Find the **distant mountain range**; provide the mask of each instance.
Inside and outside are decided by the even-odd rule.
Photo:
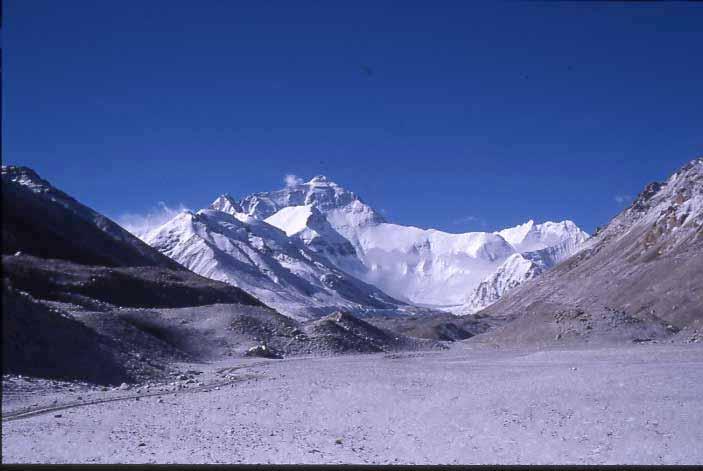
[[[162,226],[142,235],[147,243],[197,273],[238,286],[252,293],[281,312],[295,316],[317,316],[342,308],[358,313],[393,310],[406,311],[416,306],[433,309],[450,309],[459,314],[473,313],[494,302],[510,289],[550,268],[576,251],[589,236],[570,221],[538,223],[531,222],[495,233],[479,232],[457,234],[390,223],[356,195],[323,176],[317,176],[309,181],[288,186],[280,190],[253,194],[237,200],[226,194],[219,197],[207,208],[194,213],[182,213]]]
[[[650,183],[628,207],[590,238],[571,221],[524,224],[492,233],[451,234],[390,223],[351,192],[321,176],[271,193],[259,193],[237,200],[227,195],[219,196],[208,209],[183,213],[139,238],[59,190],[26,167],[2,167],[3,309],[3,372],[55,377],[87,378],[92,381],[113,382],[164,374],[165,365],[183,358],[220,358],[266,344],[285,355],[408,350],[444,347],[439,341],[467,341],[511,346],[585,343],[670,341],[687,343],[703,340],[703,157],[685,164],[666,181]]]

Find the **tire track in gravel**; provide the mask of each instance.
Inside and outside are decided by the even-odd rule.
[[[142,394],[99,399],[89,401],[73,402],[54,406],[31,409],[24,409],[3,414],[2,421],[5,422],[24,419],[59,411],[86,406],[111,402],[115,402],[159,396],[177,395],[183,393],[196,393],[210,390],[214,388],[232,385],[251,379],[263,377],[265,375],[246,374],[229,380],[210,383],[206,385],[174,391],[164,392],[158,392]],[[264,362],[241,366],[224,368],[217,370],[218,373],[226,373],[231,374],[232,371],[259,366],[266,362]]]
[[[27,408],[2,414],[2,422],[6,422],[24,419],[59,411],[81,407],[111,402],[123,401],[158,396],[176,395],[180,393],[195,393],[219,387],[231,385],[251,379],[256,379],[266,377],[262,374],[246,374],[227,381],[222,381],[196,387],[174,391],[149,393],[137,395],[122,396],[116,397],[77,402],[72,402],[54,406],[35,408]],[[223,375],[230,375],[236,371],[268,365],[271,361],[262,361],[248,364],[219,368],[214,370],[216,374]],[[286,359],[289,361],[300,360],[305,358]]]

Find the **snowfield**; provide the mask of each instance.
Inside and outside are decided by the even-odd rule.
[[[44,380],[4,379],[2,449],[4,463],[258,463],[489,464],[703,464],[703,349],[701,345],[639,345],[591,350],[497,350],[456,343],[449,351],[267,360],[234,359],[210,364],[181,364],[185,379],[170,385],[142,385],[107,391],[71,383],[51,384]]]

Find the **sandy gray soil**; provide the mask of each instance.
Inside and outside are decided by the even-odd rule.
[[[699,345],[639,345],[598,349],[530,351],[492,350],[459,343],[445,351],[379,354],[275,360],[235,359],[205,364],[180,364],[173,381],[106,390],[85,384],[4,377],[2,449],[4,462],[157,463],[345,463],[658,464],[703,464],[703,347]]]

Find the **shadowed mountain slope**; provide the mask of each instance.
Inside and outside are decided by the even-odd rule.
[[[24,167],[2,166],[2,254],[12,254],[19,251],[42,258],[62,259],[88,265],[113,266],[152,266],[184,271],[182,266],[155,250],[109,219],[87,207],[42,179],[31,169]]]
[[[42,377],[72,379],[83,379],[99,383],[118,383],[132,379],[116,354],[113,342],[73,319],[62,314],[58,311],[38,302],[28,295],[14,289],[4,280],[2,296],[2,318],[3,338],[2,342],[3,374],[14,373]]]

